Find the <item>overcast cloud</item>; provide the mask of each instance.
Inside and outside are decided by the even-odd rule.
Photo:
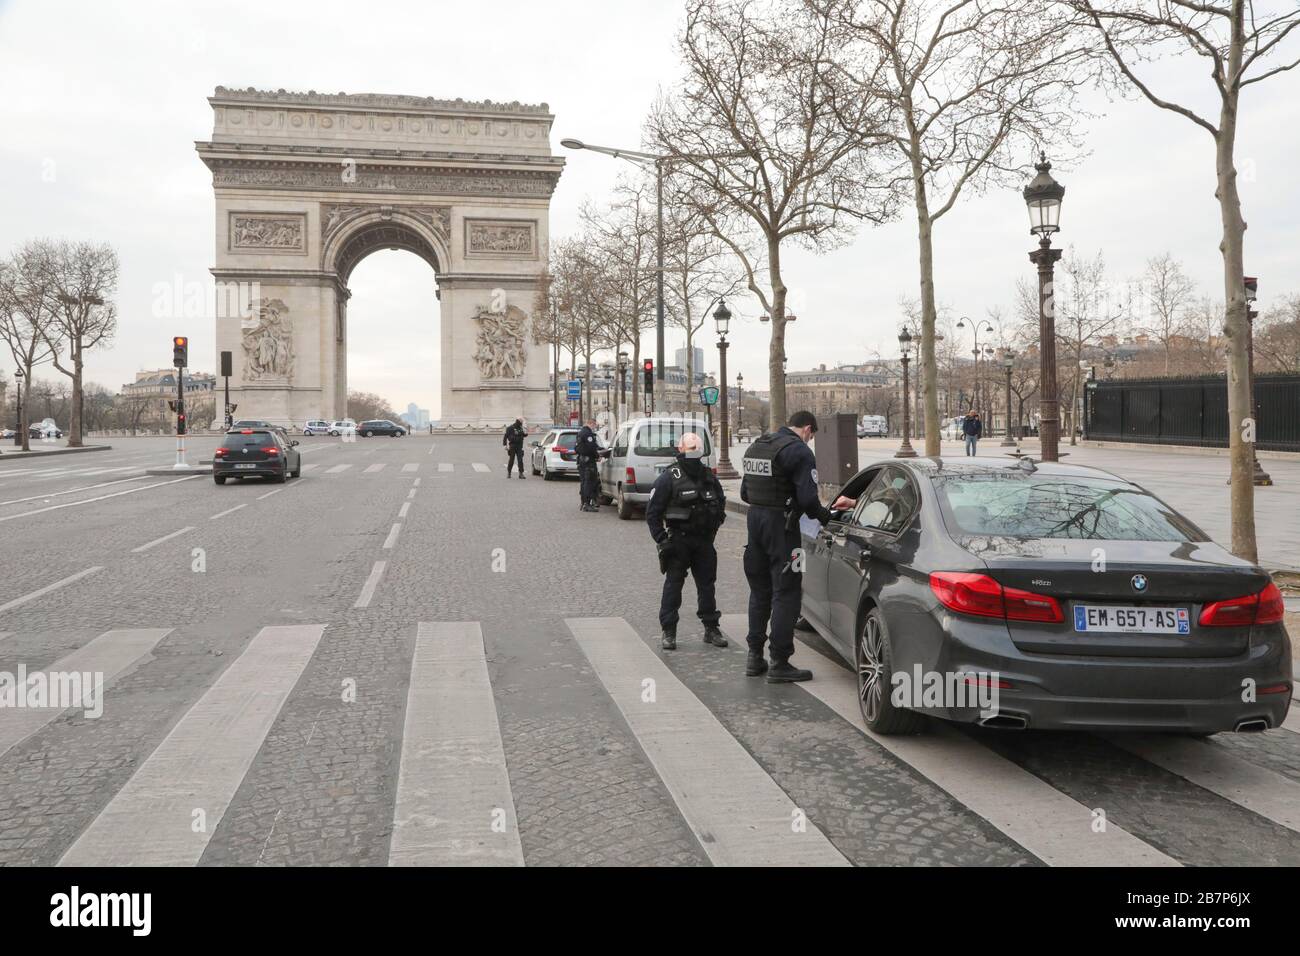
[[[213,324],[202,316],[166,322],[153,315],[157,284],[208,283],[214,252],[212,183],[192,144],[210,138],[212,115],[206,99],[217,85],[276,89],[391,93],[548,103],[556,116],[552,148],[566,135],[613,145],[637,146],[644,114],[659,88],[677,76],[673,42],[681,11],[678,2],[331,2],[111,3],[0,0],[0,254],[31,236],[108,240],[121,253],[120,332],[115,347],[90,358],[87,377],[116,389],[139,369],[167,365],[170,335],[189,334],[195,368],[215,368]],[[1223,293],[1211,139],[1188,121],[1136,101],[1111,104],[1097,96],[1094,106],[1108,115],[1090,124],[1086,160],[1055,172],[1067,188],[1061,241],[1087,252],[1104,249],[1113,279],[1137,275],[1147,257],[1169,250],[1216,299]],[[901,295],[916,296],[915,226],[908,218],[860,233],[852,245],[825,256],[794,255],[785,272],[798,322],[790,330],[787,352],[793,369],[893,352]],[[414,256],[384,251],[357,268],[350,307],[349,384],[383,394],[401,409],[411,400],[438,412],[438,331],[432,272]],[[1300,289],[1295,258],[1300,202],[1294,158],[1300,121],[1300,72],[1247,89],[1238,152],[1246,219],[1248,271],[1261,276],[1261,303]],[[1015,278],[1029,275],[1027,220],[1017,190],[967,200],[938,227],[936,244],[938,296],[956,314],[982,316],[988,307],[1010,307]],[[552,236],[573,231],[582,199],[606,197],[623,164],[594,153],[571,154],[551,207]],[[754,304],[736,303],[751,318],[735,328],[728,369],[755,385],[765,379],[767,327],[756,323]],[[1181,96],[1209,86],[1206,70],[1195,60],[1161,67],[1166,89]],[[669,331],[669,353],[682,342]]]

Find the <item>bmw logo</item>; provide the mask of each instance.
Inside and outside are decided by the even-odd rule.
[[[1147,588],[1147,578],[1141,574],[1135,574],[1130,581],[1135,591],[1144,592]]]

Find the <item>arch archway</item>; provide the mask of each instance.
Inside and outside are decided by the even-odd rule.
[[[216,210],[218,303],[239,303],[217,316],[217,348],[235,353],[232,395],[241,415],[291,423],[345,415],[348,279],[358,262],[377,249],[405,249],[424,259],[434,269],[441,320],[442,422],[454,427],[498,427],[521,414],[537,422],[549,417],[547,349],[534,336],[530,317],[546,259],[549,202],[564,161],[550,155],[549,132],[553,119],[546,106],[432,100],[420,97],[270,92],[219,88],[209,101],[214,109],[214,137],[196,148],[213,175]]]

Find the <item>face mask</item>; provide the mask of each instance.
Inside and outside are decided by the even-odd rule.
[[[683,456],[688,460],[701,460],[704,456],[704,452],[702,448],[698,449],[683,452]]]

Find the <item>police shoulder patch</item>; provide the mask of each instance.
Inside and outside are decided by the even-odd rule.
[[[819,483],[818,472],[815,466],[811,471],[811,478],[814,483]]]

